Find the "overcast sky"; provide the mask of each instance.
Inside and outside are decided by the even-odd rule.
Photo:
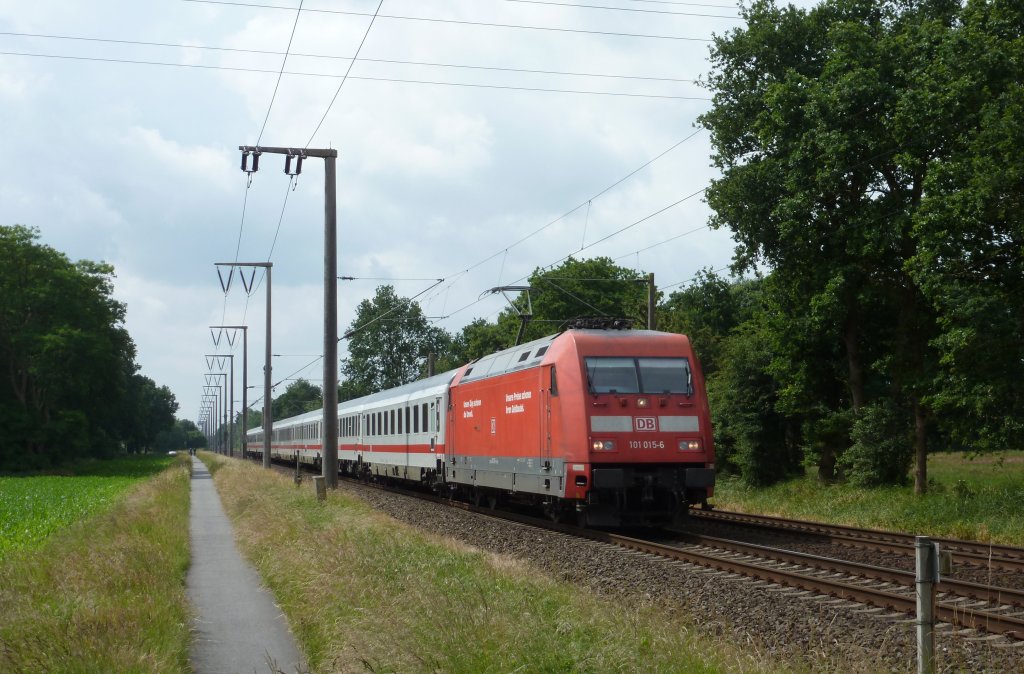
[[[238,353],[236,399],[240,399],[241,344],[214,346],[207,325],[249,324],[249,384],[262,385],[265,303],[262,286],[250,299],[237,279],[225,296],[213,267],[216,261],[273,261],[273,380],[302,376],[320,384],[321,362],[296,373],[322,351],[323,269],[323,160],[308,159],[292,192],[280,156],[264,155],[250,186],[240,168],[239,144],[338,149],[339,274],[363,278],[447,280],[421,297],[424,312],[452,332],[478,317],[491,319],[505,306],[501,295],[479,298],[486,289],[516,281],[567,256],[608,256],[655,279],[667,293],[705,267],[720,269],[730,262],[733,245],[727,233],[707,230],[708,210],[699,193],[713,176],[708,135],[695,125],[710,96],[692,81],[706,73],[710,36],[740,25],[735,4],[633,0],[385,0],[371,27],[380,0],[306,0],[297,16],[298,0],[221,3],[180,0],[0,0],[0,141],[6,157],[0,169],[0,223],[39,227],[43,241],[75,259],[105,260],[116,266],[116,297],[127,304],[127,327],[137,345],[142,373],[173,390],[181,406],[179,417],[197,419],[209,352]],[[358,302],[373,296],[378,280],[339,281],[339,335],[350,325]],[[432,284],[424,281],[393,281],[399,294],[412,297]],[[365,34],[365,43],[333,105],[331,101]],[[610,190],[605,189],[664,152],[660,158]],[[290,54],[271,104],[290,37]]]

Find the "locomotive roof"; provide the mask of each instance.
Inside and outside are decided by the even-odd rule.
[[[596,329],[588,328],[568,330],[551,335],[486,356],[472,362],[461,379],[460,383],[470,382],[538,366],[542,363],[549,346],[560,337],[567,336],[575,340],[580,337],[613,340],[633,340],[639,337],[648,338],[655,335],[665,336],[666,333],[646,330]]]
[[[557,333],[483,357],[471,363],[459,383],[469,382],[491,377],[510,372],[537,366],[541,363],[549,345],[563,333]]]

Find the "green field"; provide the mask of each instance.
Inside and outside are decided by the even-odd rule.
[[[737,480],[726,478],[719,481],[713,501],[718,508],[754,513],[778,515],[821,521],[901,531],[924,535],[953,537],[1024,546],[1024,452],[1014,451],[972,457],[957,453],[932,454],[928,459],[929,491],[923,496],[914,495],[912,486],[863,489],[844,484],[824,485],[811,474],[766,488],[747,487]]]
[[[85,462],[66,469],[67,475],[43,475],[23,477],[0,477],[0,561],[14,550],[28,550],[37,547],[53,533],[89,516],[100,513],[112,506],[120,495],[130,486],[163,470],[173,461],[172,457],[150,455],[113,460]]]
[[[189,564],[188,531],[190,469],[183,454],[173,466],[170,456],[97,463],[89,467],[93,476],[5,478],[2,483],[6,500],[1,516],[17,515],[19,528],[33,533],[20,538],[22,549],[9,551],[0,566],[0,671],[27,674],[114,672],[182,674],[190,671],[188,660],[191,621],[183,582]],[[47,508],[60,512],[47,517]]]

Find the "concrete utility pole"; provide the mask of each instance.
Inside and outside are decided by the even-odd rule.
[[[337,456],[338,440],[337,393],[338,381],[337,342],[337,219],[336,196],[336,169],[337,149],[321,149],[248,146],[238,146],[243,153],[242,168],[247,171],[247,158],[251,154],[257,157],[264,153],[286,155],[285,174],[299,175],[304,157],[319,157],[325,160],[324,296],[323,405],[322,438],[322,473],[328,487],[337,488],[338,464]],[[269,384],[264,395],[269,398]],[[294,159],[296,163],[294,172],[291,165]]]
[[[918,657],[917,670],[918,674],[933,674],[936,670],[934,640],[936,586],[940,581],[940,547],[927,536],[915,536],[916,591],[917,609],[917,637]],[[951,557],[946,559],[947,565]]]
[[[219,420],[220,398],[221,389],[220,385],[213,385],[208,383],[203,390],[212,397],[210,413],[213,421],[211,429],[213,433],[214,445],[212,449],[216,451],[219,444]],[[209,383],[209,374],[206,380]]]
[[[263,453],[262,464],[264,468],[271,468],[271,459],[272,409],[271,405],[272,371],[272,363],[271,359],[272,345],[271,327],[272,323],[271,283],[273,263],[269,262],[246,263],[232,262],[215,263],[215,267],[243,267],[264,268],[266,276],[266,323],[265,346],[264,385],[263,425]],[[243,284],[249,293],[252,288],[252,283],[247,284],[243,275]],[[226,286],[230,285],[230,276]],[[226,293],[228,288],[224,287]]]
[[[223,424],[227,424],[227,392],[228,386],[226,373],[206,373],[206,380],[209,384],[212,378],[224,377],[223,384],[217,384],[219,398],[221,403],[216,414],[223,414]],[[221,448],[223,454],[224,446],[222,443]],[[226,435],[224,441],[226,443]]]
[[[222,392],[220,396],[221,407],[218,413],[223,415],[223,423],[221,427],[224,435],[220,449],[220,454],[226,454],[227,444],[227,439],[229,430],[227,427],[227,372],[209,372],[206,376],[209,382],[211,377],[224,377],[224,384],[216,384],[222,387]]]
[[[221,325],[219,326],[210,326],[211,334],[213,329],[228,330],[242,330],[243,334],[243,361],[242,368],[243,372],[242,393],[242,428],[240,442],[242,458],[246,458],[247,452],[248,409],[247,398],[248,385],[247,382],[247,332],[248,326],[242,325]],[[228,341],[233,346],[235,337],[231,337]],[[215,345],[219,345],[219,339],[214,339]],[[234,415],[232,411],[232,424],[234,424]]]
[[[230,390],[228,394],[230,413],[228,417],[227,436],[227,456],[233,456],[234,418],[234,371],[233,354],[206,354],[208,369],[212,369],[211,365],[215,362],[210,359],[225,358],[230,359]],[[221,361],[221,367],[223,367],[223,361]]]

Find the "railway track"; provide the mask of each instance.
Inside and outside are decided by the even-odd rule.
[[[708,536],[675,532],[677,539],[671,542],[645,539],[554,523],[539,517],[489,508],[407,489],[388,487],[341,476],[340,480],[405,496],[444,504],[471,512],[565,535],[594,541],[724,574],[751,579],[756,586],[809,600],[841,603],[852,602],[870,607],[863,609],[890,620],[913,623],[916,606],[914,573]],[[952,628],[974,630],[1011,639],[1013,647],[1024,647],[1024,591],[949,579],[944,579],[937,587],[936,618]],[[292,475],[295,467],[275,464],[277,470]]]
[[[726,511],[701,511],[693,510],[690,516],[698,521],[737,524],[770,532],[784,532],[816,537],[830,543],[910,556],[914,556],[914,535],[839,525],[833,525],[769,516],[755,515]],[[1024,572],[1024,549],[1010,546],[943,538],[932,538],[945,550],[952,551],[954,564],[969,564],[973,566],[1019,572]]]

